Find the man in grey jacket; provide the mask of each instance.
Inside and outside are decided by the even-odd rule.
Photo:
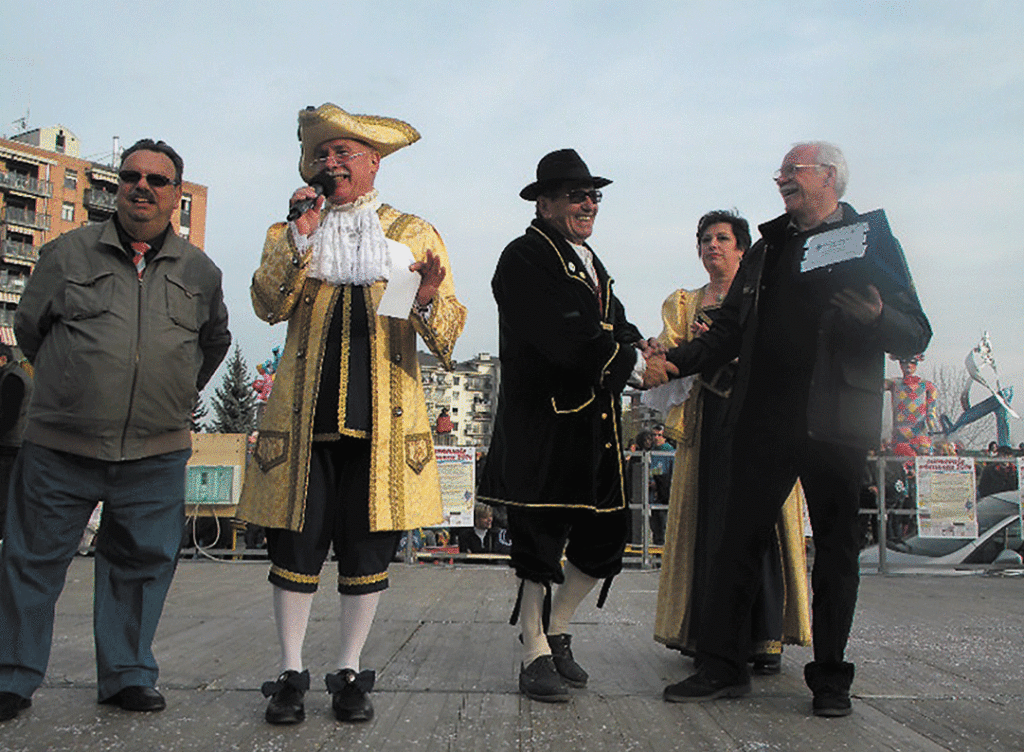
[[[45,245],[21,300],[14,327],[20,346],[36,372],[22,449],[13,469],[5,539],[0,556],[0,719],[9,720],[31,704],[31,694],[43,682],[52,640],[54,608],[83,530],[97,501],[105,502],[95,553],[95,632],[99,701],[133,711],[159,711],[166,703],[154,686],[158,671],[151,645],[175,568],[184,522],[184,488],[187,458],[191,455],[190,415],[198,393],[222,360],[231,342],[219,268],[200,250],[177,236],[169,220],[181,199],[182,159],[168,144],[145,139],[124,151],[120,167],[116,214],[110,221],[71,231]]]

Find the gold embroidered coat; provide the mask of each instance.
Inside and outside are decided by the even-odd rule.
[[[448,256],[440,236],[432,226],[414,215],[404,214],[385,204],[377,212],[387,236],[408,246],[417,261],[425,260],[428,249],[438,256],[446,272],[426,320],[416,313],[403,320],[370,314],[372,410],[369,516],[371,531],[408,530],[442,521],[440,487],[416,350],[417,333],[447,369],[453,369],[452,352],[465,323],[466,308],[456,299]],[[312,249],[300,257],[285,222],[269,228],[261,262],[252,280],[251,295],[256,315],[271,324],[288,320],[285,348],[262,419],[252,464],[248,467],[237,516],[266,527],[302,530],[315,408],[331,311],[343,289],[305,276]],[[378,305],[387,283],[380,280],[368,289],[374,311]],[[342,342],[342,368],[347,361],[347,342]]]
[[[699,456],[701,443],[704,386],[698,377],[685,401],[670,410],[665,422],[665,434],[677,442],[672,479],[655,619],[655,640],[671,647],[694,651],[695,645],[690,641],[694,568],[698,507]],[[811,637],[807,572],[803,526],[803,491],[798,482],[784,504],[776,528],[782,556],[785,597],[782,641],[789,644],[808,645]],[[677,290],[668,297],[662,307],[663,330],[658,340],[670,347],[692,339],[691,327],[702,304],[707,287],[696,290]],[[754,652],[778,652],[782,646],[755,645]]]

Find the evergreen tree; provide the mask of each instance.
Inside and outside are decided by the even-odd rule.
[[[211,402],[215,417],[210,426],[211,431],[217,433],[238,433],[249,434],[254,430],[256,415],[256,397],[252,387],[252,380],[246,363],[241,354],[239,347],[236,345],[222,380],[222,385],[215,390],[215,395]]]
[[[207,426],[203,421],[208,415],[208,409],[203,401],[202,397],[198,397],[190,417],[191,429],[192,433],[202,433],[207,431]]]

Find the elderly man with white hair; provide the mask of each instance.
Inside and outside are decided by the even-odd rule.
[[[862,215],[841,201],[848,178],[847,164],[839,148],[823,142],[799,143],[788,152],[774,178],[787,212],[760,227],[761,239],[746,253],[713,325],[702,335],[669,351],[668,359],[684,375],[716,367],[740,356],[727,425],[734,435],[731,487],[724,516],[731,521],[729,534],[715,556],[697,638],[698,673],[664,690],[666,701],[689,702],[741,696],[751,691],[747,662],[751,605],[758,587],[761,562],[782,506],[798,476],[804,488],[814,538],[812,623],[814,658],[803,674],[814,696],[813,713],[822,716],[842,716],[851,713],[849,693],[855,667],[844,658],[855,609],[859,576],[858,493],[867,450],[880,442],[884,353],[908,356],[924,351],[932,331],[922,311],[900,247],[878,214]],[[874,270],[866,253],[878,248],[899,274],[887,278]]]

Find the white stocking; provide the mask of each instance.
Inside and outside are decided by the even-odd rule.
[[[563,583],[556,588],[553,595],[548,634],[555,635],[564,634],[568,632],[570,622],[583,599],[587,596],[598,582],[597,579],[585,574],[570,562],[566,562],[564,569],[565,579]]]
[[[281,651],[281,671],[292,670],[301,672],[303,668],[302,651],[312,605],[314,594],[290,591],[272,585],[274,611]]]
[[[520,608],[519,620],[523,642],[523,658],[522,663],[525,668],[537,658],[551,653],[542,625],[545,588],[542,584],[529,580],[522,580],[522,598]]]
[[[370,632],[382,591],[358,595],[339,594],[340,604],[339,620],[340,646],[337,664],[338,669],[349,668],[359,674],[361,653]]]

